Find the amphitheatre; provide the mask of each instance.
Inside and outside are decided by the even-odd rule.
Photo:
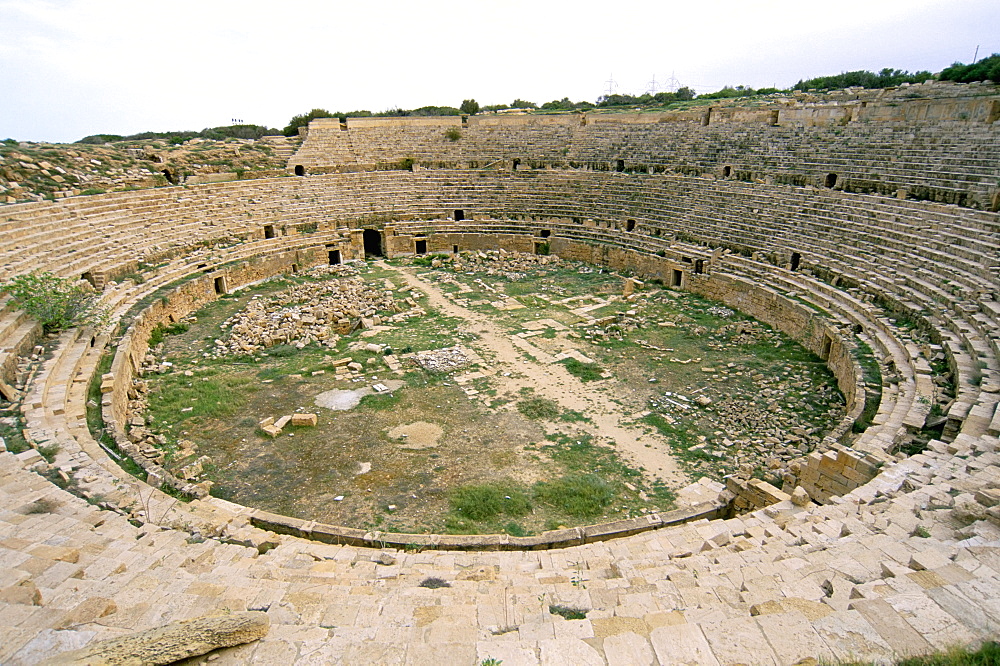
[[[171,181],[158,187],[2,205],[2,279],[41,270],[88,283],[96,290],[112,324],[46,334],[5,296],[0,324],[0,408],[28,446],[0,453],[0,663],[29,664],[180,621],[181,642],[221,648],[207,657],[216,663],[475,664],[712,664],[879,663],[998,639],[1000,617],[1000,87],[930,81],[888,89],[790,93],[674,111],[315,119],[298,140],[267,139],[287,161],[282,169],[194,176],[178,186],[177,173],[152,158],[149,169]],[[208,305],[233,299],[269,279],[326,271],[374,270],[399,307],[374,322],[372,309],[335,322],[357,351],[426,298],[450,314],[465,307],[447,267],[478,262],[594,267],[620,290],[595,302],[637,308],[657,296],[706,298],[785,334],[825,363],[844,402],[838,419],[813,443],[804,434],[764,476],[737,464],[714,480],[692,476],[677,484],[675,507],[519,535],[381,531],[375,526],[340,525],[246,506],[214,496],[204,477],[167,468],[138,408],[146,382],[173,372],[150,342]],[[332,359],[329,374],[367,386],[396,379],[387,345],[374,344],[371,365]],[[527,323],[516,353],[542,358],[546,327]],[[518,356],[480,363],[480,376],[527,364]],[[567,401],[585,385],[553,363]],[[497,307],[476,325],[485,340],[508,307]],[[428,429],[414,428],[397,436],[419,449]],[[213,639],[227,620],[237,640]],[[555,324],[550,338],[577,344]]]

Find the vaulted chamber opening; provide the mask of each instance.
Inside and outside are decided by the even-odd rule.
[[[378,230],[370,229],[365,229],[363,233],[363,243],[366,256],[384,256],[382,241],[382,234]]]

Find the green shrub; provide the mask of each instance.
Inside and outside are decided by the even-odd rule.
[[[491,519],[502,513],[511,516],[522,516],[531,511],[532,505],[527,495],[515,487],[506,484],[496,483],[462,486],[452,491],[449,500],[452,510],[463,517],[478,521]]]
[[[529,532],[524,529],[521,525],[514,521],[510,521],[503,526],[504,532],[512,536],[521,537],[529,536]]]
[[[458,141],[461,137],[461,132],[458,128],[452,127],[445,131],[444,135],[446,139],[453,142]]]
[[[589,517],[598,515],[609,505],[616,495],[615,489],[604,479],[592,474],[571,474],[549,482],[540,482],[535,485],[534,495],[537,500],[554,506],[575,517]]]
[[[890,68],[884,68],[877,73],[865,70],[852,71],[830,76],[819,77],[807,80],[801,80],[794,86],[792,90],[825,89],[842,89],[847,87],[882,88],[897,86],[903,83],[920,83],[934,77],[931,73],[926,71],[911,72]]]
[[[551,614],[558,615],[568,620],[579,620],[586,619],[586,611],[581,609],[560,605],[549,605],[549,611]]]
[[[451,587],[451,584],[446,580],[436,577],[426,577],[418,586],[430,589],[435,589]]]
[[[189,324],[179,323],[167,325],[159,324],[151,331],[148,343],[149,347],[154,347],[160,344],[164,340],[167,335],[174,335],[189,331]]]
[[[268,350],[267,355],[274,358],[285,358],[293,356],[298,352],[298,349],[292,345],[278,345]]]
[[[551,400],[543,398],[533,398],[524,400],[518,402],[517,407],[518,411],[527,418],[534,419],[553,419],[559,416],[561,411],[557,403]]]
[[[955,63],[941,72],[941,79],[959,82],[968,82],[988,80],[1000,83],[1000,54],[994,54],[969,65]]]
[[[963,648],[956,647],[945,652],[927,656],[909,658],[898,661],[896,666],[994,666],[1000,663],[1000,643],[989,641],[984,643],[978,650],[973,651]]]
[[[42,324],[46,331],[53,332],[80,325],[96,323],[102,318],[95,308],[98,297],[90,287],[53,274],[49,272],[34,272],[13,277],[2,289],[10,294],[17,305]]]
[[[459,108],[462,114],[473,115],[479,112],[481,107],[475,99],[465,99],[461,104]]]
[[[24,508],[23,512],[28,515],[33,514],[53,513],[60,507],[62,503],[51,498],[43,497],[31,503]]]
[[[582,381],[587,382],[602,379],[602,368],[594,363],[585,363],[573,358],[567,358],[562,362],[570,373],[577,377]]]

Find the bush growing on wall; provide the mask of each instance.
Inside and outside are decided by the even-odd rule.
[[[805,91],[811,89],[841,89],[849,87],[858,87],[879,89],[888,87],[897,86],[903,83],[920,83],[934,77],[931,73],[926,71],[911,72],[890,68],[885,68],[876,73],[865,70],[860,70],[806,80],[801,80],[793,86],[793,90]]]
[[[464,114],[470,115],[474,115],[480,110],[480,106],[475,99],[466,99],[461,103],[460,107],[460,111]]]
[[[947,80],[965,83],[969,82],[989,80],[1000,83],[1000,54],[995,54],[969,65],[955,63],[941,72],[940,79]]]
[[[334,117],[333,114],[325,109],[317,108],[313,108],[309,113],[293,116],[288,125],[281,132],[286,136],[297,136],[299,127],[308,126],[309,122],[316,118],[325,118]]]
[[[9,293],[16,304],[28,314],[40,322],[48,333],[84,324],[95,323],[101,318],[95,307],[98,296],[90,287],[81,281],[74,281],[46,272],[35,272],[14,277],[2,289]]]

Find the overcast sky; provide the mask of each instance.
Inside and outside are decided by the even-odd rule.
[[[971,62],[979,45],[979,58],[1000,51],[1000,0],[737,0],[588,2],[584,0],[418,0],[269,2],[254,0],[0,0],[0,136],[32,141],[71,142],[90,134],[199,129],[230,124],[232,119],[281,128],[295,115],[317,107],[335,111],[460,104],[467,97],[484,104],[509,103],[516,97],[539,103],[562,98],[595,101],[614,80],[617,93],[642,94],[654,80],[662,91],[674,80],[704,94],[732,85],[789,87],[801,79],[860,69],[940,70],[956,61]]]

